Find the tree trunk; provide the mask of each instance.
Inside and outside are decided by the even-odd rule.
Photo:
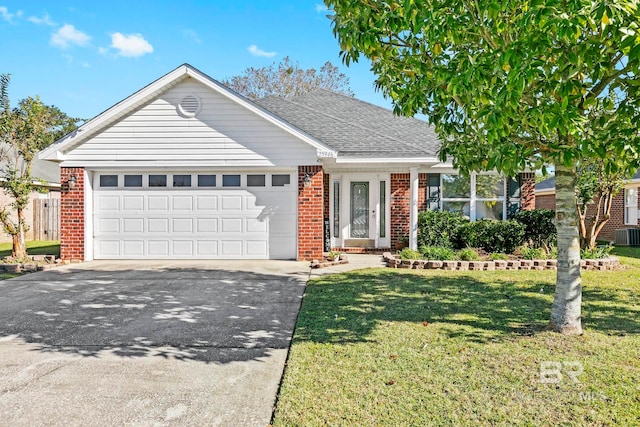
[[[25,239],[24,230],[24,213],[22,209],[18,208],[17,213],[18,218],[16,234],[13,235],[13,242],[12,257],[20,259],[28,257],[27,256]]]
[[[556,165],[556,221],[558,244],[558,261],[556,286],[551,314],[550,326],[554,331],[566,334],[582,334],[581,317],[581,297],[580,244],[578,228],[578,218],[575,200],[576,174],[574,168],[568,168],[563,165]]]

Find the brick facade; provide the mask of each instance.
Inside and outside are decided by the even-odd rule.
[[[403,238],[407,236],[409,231],[410,215],[410,173],[392,173],[390,181],[391,201],[390,199],[391,245],[392,249]],[[424,192],[419,191],[419,194],[422,193],[424,198]]]
[[[615,238],[615,229],[633,228],[635,226],[624,224],[624,191],[622,191],[617,195],[615,196],[612,202],[611,213],[611,217],[598,235],[598,240],[606,240],[613,241]],[[554,194],[536,196],[536,209],[548,209],[555,210],[555,194]],[[589,206],[587,213],[587,218],[593,215],[595,207],[595,203]],[[640,219],[636,226],[640,228]],[[640,200],[638,208],[640,210]],[[587,220],[587,224],[589,224],[589,220]]]
[[[85,223],[84,200],[84,168],[64,168],[60,168],[62,191],[61,195],[60,222],[60,238],[61,242],[60,251],[60,257],[64,260],[84,260],[84,227]],[[68,187],[69,178],[74,174],[77,180],[73,189]]]
[[[536,208],[535,181],[535,173],[531,172],[526,173],[520,173],[521,183],[521,210],[532,210]]]
[[[298,166],[298,260],[304,260],[321,259],[323,251],[323,216],[325,212],[324,202],[325,200],[324,193],[325,183],[322,166]],[[304,185],[304,180],[307,173],[311,178],[311,186],[306,189]]]

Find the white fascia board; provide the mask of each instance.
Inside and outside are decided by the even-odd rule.
[[[368,164],[372,163],[379,164],[417,164],[421,165],[428,164],[434,164],[438,163],[438,159],[429,157],[421,158],[416,157],[412,158],[373,158],[341,157],[336,157],[336,163],[339,164],[341,163],[346,164]]]
[[[326,157],[335,157],[338,152],[251,102],[213,79],[187,64],[184,64],[151,83],[132,95],[121,101],[65,136],[38,154],[39,159],[45,160],[64,161],[64,151],[83,142],[96,132],[101,130],[111,123],[121,118],[148,100],[174,86],[187,77],[191,77],[270,122],[280,128],[314,147]]]

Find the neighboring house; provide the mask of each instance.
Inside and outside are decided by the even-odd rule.
[[[417,214],[420,209],[458,210],[471,218],[505,218],[508,211],[518,207],[531,210],[535,206],[532,172],[507,180],[496,174],[473,175],[470,179],[459,176],[449,163],[439,162],[437,154],[440,145],[432,128],[421,120],[394,116],[391,111],[349,97],[322,90],[289,99],[270,97],[255,102],[249,101],[186,63],[89,121],[39,154],[40,158],[60,162],[62,187],[61,256],[66,259],[183,258],[315,259],[329,248],[362,252],[393,247],[405,237],[414,248],[417,241]]]
[[[629,228],[635,228],[640,227],[640,202],[638,197],[638,193],[640,188],[640,171],[638,171],[630,180],[626,182],[623,190],[613,198],[611,210],[611,216],[598,236],[598,239],[613,241],[615,238],[615,230]],[[550,178],[535,185],[535,205],[536,209],[550,209],[555,210],[555,177]],[[588,215],[592,215],[596,205],[592,205],[588,211]]]
[[[58,164],[48,161],[35,159],[32,165],[32,175],[36,181],[34,182],[36,189],[31,193],[30,202],[24,212],[26,224],[30,226],[25,235],[26,240],[34,239],[34,199],[56,199],[60,198],[60,169]],[[0,208],[5,207],[10,211],[13,212],[10,217],[15,221],[16,215],[11,205],[14,199],[7,194],[4,190],[0,189]],[[0,223],[0,242],[8,242],[12,241],[12,237],[4,231]]]

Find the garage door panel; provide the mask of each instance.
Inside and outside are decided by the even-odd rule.
[[[126,212],[127,211],[143,211],[144,207],[144,198],[141,194],[140,196],[136,195],[137,196],[122,196],[122,210]]]
[[[296,246],[296,215],[297,195],[295,189],[287,187],[213,188],[115,188],[101,189],[98,184],[94,194],[94,255],[96,259],[137,258],[273,258],[288,259],[295,258]]]
[[[173,233],[193,233],[193,218],[173,218],[172,223],[172,229]]]
[[[218,196],[196,196],[197,200],[196,205],[198,210],[205,211],[216,211],[218,208]]]
[[[170,240],[147,240],[147,254],[152,257],[154,256],[163,257],[167,257],[171,254],[169,252]]]
[[[198,233],[217,233],[218,229],[218,220],[214,218],[199,218],[195,221],[197,221],[197,225],[196,229]]]
[[[148,195],[147,198],[147,205],[149,211],[169,211],[169,196],[161,195]]]
[[[193,211],[193,198],[190,196],[175,196],[175,195],[171,197],[172,201],[172,209],[175,211]]]
[[[122,228],[124,233],[144,233],[144,218],[123,218],[122,221],[123,226]]]
[[[172,254],[175,256],[190,256],[194,255],[193,252],[193,241],[189,240],[172,240]]]
[[[120,233],[120,219],[116,218],[99,218],[96,222],[96,233],[99,234]]]
[[[125,240],[122,244],[122,249],[125,256],[135,257],[139,257],[144,255],[144,240]]]
[[[169,218],[147,218],[147,229],[149,233],[169,233]]]

